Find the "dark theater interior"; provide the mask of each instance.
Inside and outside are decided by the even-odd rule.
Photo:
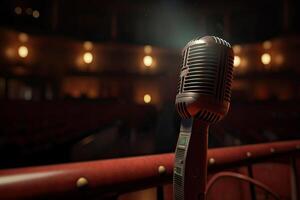
[[[108,1],[90,0],[1,0],[0,5],[0,200],[20,199],[143,200],[300,200],[300,81],[300,0],[249,0],[245,1],[231,0],[143,0],[112,0]],[[178,97],[191,94],[196,95],[185,101]],[[220,112],[216,107],[222,104],[227,106]],[[205,124],[206,129],[199,128],[198,124]]]

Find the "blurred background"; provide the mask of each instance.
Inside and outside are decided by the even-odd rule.
[[[78,161],[162,153],[174,151],[179,129],[180,121],[174,107],[178,75],[181,61],[181,50],[187,42],[197,36],[214,35],[225,39],[232,44],[235,53],[232,104],[229,114],[223,121],[211,127],[209,138],[209,148],[294,139],[299,138],[300,123],[300,67],[299,55],[300,50],[299,1],[295,0],[238,1],[234,0],[223,1],[217,0],[159,1],[115,0],[108,1],[88,0],[70,0],[66,1],[52,0],[2,0],[0,4],[0,160],[0,168],[16,167]]]

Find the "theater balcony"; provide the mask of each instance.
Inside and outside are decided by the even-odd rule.
[[[261,1],[198,1],[194,0],[184,1],[85,1],[81,0],[63,1],[3,0],[0,5],[0,117],[0,199],[57,199],[180,200],[178,196],[174,198],[173,182],[181,182],[172,178],[177,169],[175,165],[175,150],[182,120],[176,110],[175,102],[180,71],[184,61],[182,50],[188,41],[199,36],[213,35],[224,39],[230,43],[234,54],[231,105],[226,117],[210,127],[208,137],[207,163],[206,200],[249,200],[272,199],[295,200],[300,199],[300,59],[300,39],[298,22],[299,14],[299,2],[291,0]]]

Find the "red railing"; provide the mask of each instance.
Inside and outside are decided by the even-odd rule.
[[[128,192],[170,183],[172,180],[173,164],[174,154],[162,154],[160,155],[155,155],[105,160],[66,164],[52,165],[46,166],[30,167],[15,169],[0,170],[0,199],[23,199],[48,198],[53,197],[57,198],[78,197],[82,195],[92,196],[96,195],[104,198],[104,196],[116,196]],[[291,141],[250,145],[245,146],[231,147],[212,149],[208,150],[209,167],[208,168],[209,174],[222,170],[255,163],[266,162],[271,160],[280,162],[289,157],[296,157],[300,148],[300,140]]]

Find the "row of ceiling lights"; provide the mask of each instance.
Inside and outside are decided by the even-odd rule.
[[[88,41],[84,42],[83,46],[86,51],[83,55],[83,61],[87,64],[92,63],[93,59],[93,55],[91,52],[93,46],[92,42]],[[151,67],[153,63],[153,59],[150,55],[152,52],[152,48],[150,45],[146,45],[145,47],[144,45],[144,51],[145,55],[143,59],[143,64],[144,62],[145,67]],[[145,95],[144,93],[143,99],[144,103],[148,104],[151,103],[152,99],[151,95],[147,93]]]
[[[27,15],[32,15],[32,17],[37,18],[41,17],[40,16],[40,12],[38,10],[34,10],[31,8],[27,8],[26,7],[25,12]],[[23,10],[20,6],[16,6],[18,7],[15,7],[14,11],[17,15],[21,15],[24,11]]]
[[[21,58],[25,58],[27,57],[29,52],[27,47],[23,45],[18,48],[18,53]],[[85,52],[83,55],[83,61],[87,64],[88,64],[92,63],[93,59],[93,54],[90,52]],[[261,57],[261,62],[265,65],[266,65],[270,64],[271,60],[271,55],[267,53],[263,53]],[[153,60],[154,59],[150,56],[148,55],[143,58],[144,65],[147,67],[151,67]],[[241,59],[240,56],[234,56],[234,67],[239,67],[241,63]]]
[[[271,63],[272,59],[271,55],[268,53],[263,53],[260,58],[261,62],[266,66],[267,66]],[[242,60],[243,59],[239,56],[237,55],[235,56],[234,57],[234,67],[240,67]],[[269,41],[266,41],[262,43],[262,45],[264,50],[268,50],[271,49],[272,45],[273,44]],[[239,54],[241,51],[241,47],[238,45],[237,45],[233,47],[233,49],[235,54]],[[281,59],[282,61],[282,58]]]
[[[270,54],[269,53],[265,53],[261,55],[261,62],[265,65],[269,65],[271,62],[272,58]],[[239,56],[234,56],[234,67],[239,67],[241,63],[241,57]]]
[[[89,64],[93,62],[94,57],[91,51],[93,47],[93,46],[92,42],[88,41],[86,42],[84,42],[83,46],[86,51],[83,55],[83,61],[87,64]],[[150,53],[152,52],[152,48],[150,45],[146,45],[144,48],[145,55],[143,59],[143,62],[146,67],[151,67],[153,63],[153,59],[151,55],[150,57]],[[261,62],[265,65],[269,65],[271,62],[272,58],[270,54],[268,53],[263,53],[261,56]],[[28,56],[28,48],[25,46],[23,45],[18,48],[18,53],[21,58],[24,58]],[[234,55],[234,67],[239,67],[241,63],[241,57],[236,55],[235,57]],[[20,41],[25,42],[23,41],[27,41],[27,35],[23,33],[22,32],[19,36]],[[240,47],[239,46],[235,46],[234,49],[234,51],[238,52],[240,51]]]
[[[93,43],[89,41],[87,41],[83,43],[83,48],[85,49],[85,53],[84,53],[82,58],[85,63],[88,64],[92,63],[93,61],[93,55],[91,51],[92,51],[93,47]],[[146,45],[144,48],[144,51],[145,55],[143,59],[143,64],[144,62],[145,67],[151,67],[153,63],[153,59],[150,55],[152,51],[152,47],[150,45]],[[28,48],[24,45],[20,45],[18,49],[18,54],[21,58],[25,58],[28,56],[29,52]],[[27,42],[28,40],[28,35],[24,33],[20,33],[19,36],[19,40],[23,43]],[[143,97],[144,103],[148,104],[151,103],[152,99],[151,95],[147,93]]]
[[[145,55],[143,59],[143,62],[146,67],[151,67],[153,63],[153,59],[150,55],[152,52],[152,47],[150,45],[146,45],[145,47],[144,45],[144,51]],[[143,97],[144,103],[148,104],[152,102],[151,101],[152,99],[150,94],[144,94],[144,99]]]
[[[28,48],[24,45],[21,45],[18,49],[18,53],[21,58],[26,58],[28,56],[29,52]],[[93,54],[89,51],[88,51],[84,53],[82,59],[83,57],[83,61],[87,64],[88,64],[92,63],[94,58]],[[145,56],[144,55],[143,62],[146,67],[151,67],[153,62],[153,58],[149,55]]]
[[[91,51],[92,51],[93,47],[93,43],[89,41],[85,41],[87,42],[84,42],[83,46],[85,50],[85,51],[82,56],[83,61],[87,64],[91,64],[93,62],[94,56]],[[150,57],[150,53],[152,52],[152,48],[149,44],[144,47],[144,51],[146,54],[143,59],[143,62],[146,67],[151,67],[153,63],[153,59],[151,55]],[[24,45],[21,45],[18,49],[18,54],[21,58],[25,58],[28,56],[29,52],[28,48]],[[23,33],[20,33],[19,36],[19,40],[24,43],[28,41],[28,37],[27,34]]]
[[[85,41],[83,45],[85,52],[82,57],[84,62],[87,64],[89,64],[93,62],[94,57],[91,51],[93,48],[93,43],[89,41]],[[143,64],[144,62],[145,67],[151,67],[153,63],[153,59],[151,55],[150,55],[152,51],[152,47],[149,45],[144,46],[144,51],[145,55],[143,59]],[[261,56],[261,62],[265,65],[269,65],[272,59],[270,54],[268,53],[263,53]],[[28,55],[28,48],[23,45],[18,48],[18,53],[21,58],[26,58]],[[234,67],[239,67],[241,63],[241,57],[239,56],[234,56]],[[19,40],[22,42],[27,42],[28,38],[27,34],[23,33],[22,32],[19,36]],[[151,95],[145,93],[144,98],[144,102],[146,103],[150,103],[151,101]],[[270,49],[271,47],[271,42],[268,41],[263,43],[264,50],[265,49]],[[234,49],[235,53],[239,53],[241,51],[241,47],[239,46],[234,46]]]

